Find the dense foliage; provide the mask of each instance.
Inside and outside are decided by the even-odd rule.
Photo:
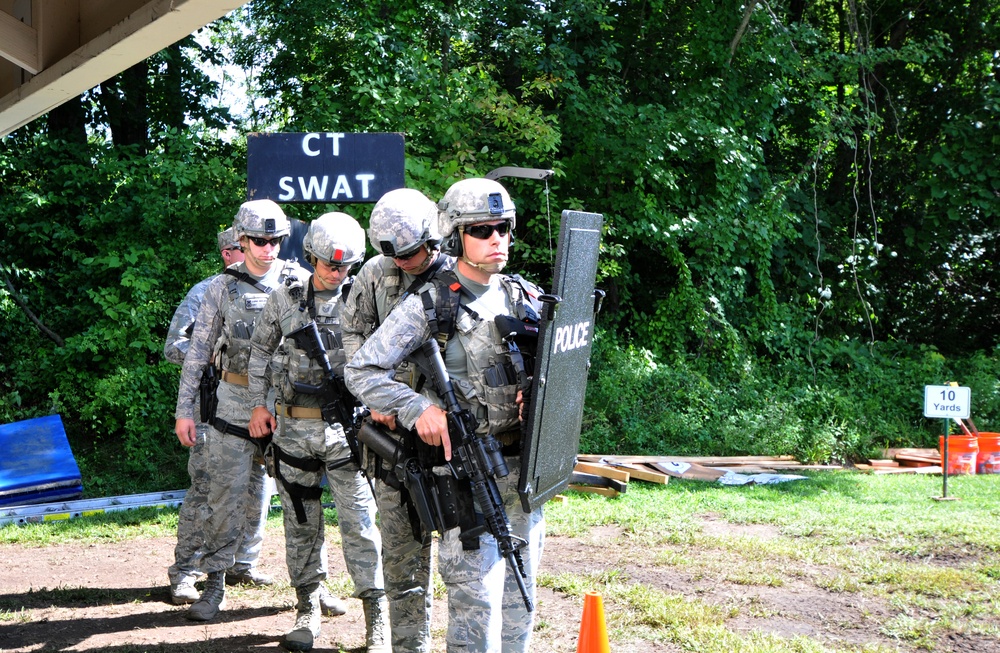
[[[220,140],[226,117],[209,98],[212,85],[195,61],[231,62],[247,74],[248,113],[229,125],[233,131],[392,131],[406,134],[407,183],[438,198],[452,181],[506,165],[554,169],[551,181],[505,180],[520,210],[514,266],[546,284],[560,209],[582,207],[605,215],[599,285],[607,291],[588,399],[585,448],[618,453],[793,453],[812,460],[855,458],[886,444],[928,444],[935,428],[919,415],[922,385],[957,380],[971,387],[979,426],[1000,425],[1000,401],[993,372],[1000,329],[996,299],[1000,173],[993,160],[1000,145],[1000,1],[941,3],[685,3],[666,0],[549,3],[416,0],[349,2],[255,0],[214,26],[211,44],[175,46],[5,139],[0,148],[0,219],[8,246],[0,260],[0,333],[6,347],[0,370],[0,421],[58,412],[69,422],[77,450],[93,447],[142,475],[184,475],[163,458],[179,458],[170,430],[176,371],[158,355],[171,311],[188,286],[214,269],[211,234],[230,219],[245,187],[243,145]],[[289,212],[306,219],[326,208],[297,206]],[[87,455],[89,482],[101,473]],[[364,218],[364,206],[337,207]]]

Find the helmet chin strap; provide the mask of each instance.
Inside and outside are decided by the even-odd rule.
[[[426,249],[428,254],[423,263],[417,268],[409,272],[410,274],[419,275],[428,269],[435,259],[435,251],[425,244],[424,245],[420,245]]]
[[[468,257],[464,255],[460,259],[470,266],[474,268],[490,274],[496,274],[502,271],[506,265],[506,261],[496,262],[498,263],[482,264],[472,262]]]

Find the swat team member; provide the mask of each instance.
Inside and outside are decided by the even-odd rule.
[[[198,567],[204,518],[207,513],[208,463],[204,443],[209,425],[199,420],[196,425],[197,441],[190,449],[188,468],[191,483],[179,511],[177,541],[174,553],[176,562],[168,568],[171,597],[174,604],[192,603],[198,600],[199,594],[195,587],[195,581],[201,573]],[[190,289],[172,317],[164,349],[165,359],[182,366],[190,344],[190,338],[205,291],[216,274],[197,283]],[[264,521],[258,518],[261,513],[255,513],[248,522],[235,558],[236,562],[225,574],[228,584],[270,585],[274,580],[259,572],[256,567],[261,547]],[[219,251],[226,267],[242,261],[244,257],[234,229],[230,227],[217,235]]]
[[[380,254],[368,260],[361,269],[345,302],[342,321],[344,349],[348,361],[385,319],[403,295],[419,294],[436,273],[454,268],[454,258],[440,253],[437,229],[437,207],[433,201],[415,189],[395,189],[383,195],[372,209],[368,231],[369,241]],[[383,548],[383,563],[389,607],[393,652],[398,653],[428,653],[431,649],[430,625],[433,596],[431,581],[431,534],[414,527],[400,491],[384,483],[377,472],[372,474],[379,511]],[[372,419],[395,429],[395,417],[372,412]],[[413,382],[412,367],[397,370],[397,378],[406,383]]]
[[[208,576],[202,595],[187,611],[188,618],[199,621],[212,620],[224,605],[225,589],[225,570],[233,566],[243,535],[245,522],[264,521],[270,496],[266,493],[265,474],[258,447],[250,438],[246,428],[251,408],[246,374],[250,351],[250,338],[256,319],[269,293],[289,276],[303,273],[301,268],[278,259],[281,241],[289,232],[288,220],[278,205],[270,200],[256,200],[242,204],[233,223],[245,258],[211,281],[207,288],[192,332],[189,350],[184,360],[175,415],[175,432],[183,446],[194,446],[197,436],[194,414],[203,369],[210,364],[218,367],[221,380],[215,393],[217,404],[205,442],[208,461],[208,513],[204,524],[201,568]]]
[[[330,371],[341,376],[345,359],[341,343],[340,322],[344,291],[349,292],[350,282],[345,283],[351,267],[364,258],[364,231],[352,217],[343,213],[328,213],[311,222],[302,247],[315,272],[275,290],[266,302],[253,335],[249,369],[252,416],[248,427],[253,437],[262,437],[274,432],[268,462],[276,479],[283,508],[288,572],[297,596],[297,616],[293,629],[285,635],[281,645],[288,650],[309,651],[320,633],[319,588],[327,576],[327,558],[320,484],[324,470],[336,505],[345,562],[365,611],[367,651],[390,652],[387,613],[381,558],[381,538],[375,523],[376,505],[369,486],[353,458],[342,423],[325,421],[322,408],[329,397],[318,392],[325,380],[323,351],[329,361]],[[294,339],[300,327],[317,326],[311,352]],[[267,393],[272,384],[277,392],[275,410],[280,422],[266,408]],[[347,398],[353,417],[354,398]]]
[[[518,494],[520,428],[517,381],[499,382],[495,366],[511,367],[510,352],[493,318],[512,315],[521,320],[537,316],[536,288],[515,277],[499,274],[506,264],[515,221],[515,209],[506,190],[495,181],[469,178],[451,186],[439,204],[439,225],[443,250],[459,257],[454,272],[438,273],[431,291],[405,298],[346,366],[346,383],[369,408],[394,417],[406,428],[415,428],[423,443],[441,447],[444,460],[452,457],[447,421],[440,399],[425,386],[422,394],[393,378],[393,370],[431,338],[447,341],[443,348],[444,362],[463,408],[470,409],[478,421],[476,437],[500,441],[510,474],[496,480],[506,508],[512,534],[527,543],[523,550],[527,596],[534,603],[535,575],[543,546],[544,520],[541,508],[527,514],[521,509]],[[448,590],[449,622],[447,641],[448,651],[529,651],[533,617],[524,604],[512,570],[498,551],[496,540],[485,532],[464,548],[459,527],[446,530],[439,546],[439,569]]]

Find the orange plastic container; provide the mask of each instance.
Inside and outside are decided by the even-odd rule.
[[[976,436],[950,435],[948,439],[948,450],[947,471],[948,475],[976,474],[978,443]],[[939,436],[939,450],[943,461],[944,459],[944,436]]]
[[[1000,433],[980,432],[978,439],[977,474],[1000,474]]]

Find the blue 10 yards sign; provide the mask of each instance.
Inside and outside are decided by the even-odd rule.
[[[248,199],[269,199],[281,203],[301,202],[322,203],[375,203],[385,192],[404,187],[404,138],[402,133],[351,133],[316,132],[308,133],[248,134]]]
[[[940,418],[949,419],[953,418],[965,419],[970,417],[970,391],[969,387],[951,386],[937,386],[929,385],[925,387],[924,416],[930,418]]]

